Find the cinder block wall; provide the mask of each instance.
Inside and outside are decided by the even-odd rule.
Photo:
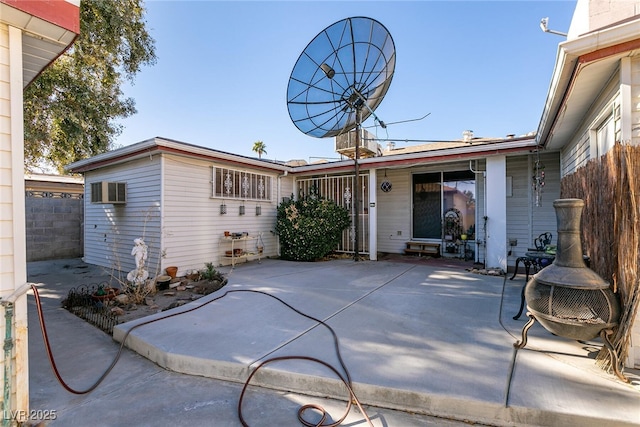
[[[26,239],[27,261],[35,261],[66,258],[75,258],[83,256],[83,198],[70,194],[40,193],[35,195],[28,191],[25,198],[26,218]]]

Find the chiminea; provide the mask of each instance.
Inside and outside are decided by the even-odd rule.
[[[556,257],[553,263],[533,276],[526,285],[525,292],[529,319],[522,331],[522,340],[513,345],[520,350],[527,344],[527,332],[536,320],[548,331],[559,336],[576,340],[591,340],[599,335],[610,353],[614,372],[622,381],[629,382],[619,371],[617,355],[607,336],[613,333],[612,329],[618,325],[620,314],[620,304],[616,296],[605,281],[597,274],[586,266],[583,258],[580,231],[581,216],[584,203],[582,199],[557,199],[553,204],[556,211],[558,236]]]

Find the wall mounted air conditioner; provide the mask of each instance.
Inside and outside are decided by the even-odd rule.
[[[126,203],[126,182],[111,182],[103,181],[99,182],[91,183],[91,203],[99,203],[122,204]]]

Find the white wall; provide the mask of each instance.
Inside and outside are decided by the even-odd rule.
[[[640,56],[635,56],[631,58],[630,69],[630,78],[631,82],[630,95],[632,100],[640,100]],[[631,104],[624,107],[629,107],[630,113],[631,123],[630,123],[632,143],[636,145],[640,144],[640,102],[631,102]],[[638,364],[640,364],[640,354],[639,356],[639,360]]]
[[[278,174],[257,171],[271,177],[271,187],[272,200],[260,202],[224,199],[227,209],[227,214],[220,215],[220,206],[223,199],[212,197],[212,166],[229,167],[225,165],[217,165],[212,162],[169,155],[164,155],[163,207],[163,240],[167,255],[162,265],[176,265],[179,269],[177,274],[184,274],[190,270],[201,270],[208,261],[216,265],[229,261],[221,258],[227,250],[231,249],[230,243],[222,239],[224,231],[237,232],[247,232],[252,236],[257,236],[261,233],[264,246],[263,256],[277,256],[277,240],[274,233],[278,202]],[[289,197],[291,193],[290,177],[280,179],[282,197]],[[246,250],[256,252],[257,241],[248,241]],[[239,208],[242,203],[245,207],[245,215],[239,215]],[[259,203],[262,215],[256,216],[256,207]]]
[[[26,268],[25,194],[24,181],[23,96],[22,33],[19,29],[0,23],[0,222],[0,296],[6,297],[25,284],[27,279]],[[4,409],[29,409],[28,368],[28,343],[27,296],[23,293],[13,304],[12,331],[9,331],[13,344],[10,366],[10,402],[5,402]],[[0,324],[0,336],[6,337],[5,307],[2,313]],[[4,357],[0,361],[0,371],[5,372]]]
[[[497,267],[501,268],[506,271],[507,267],[506,198],[506,160],[505,156],[496,156],[487,158],[486,162],[487,196],[487,206],[486,210],[488,218],[487,227],[486,265],[488,268]]]
[[[387,253],[403,253],[407,241],[411,240],[411,200],[412,196],[411,169],[380,169],[377,174],[376,185],[378,189],[385,178],[393,185],[390,192],[377,191],[377,251]]]
[[[523,256],[528,249],[534,247],[534,239],[542,233],[549,232],[553,234],[552,244],[556,244],[557,239],[555,211],[553,207],[553,201],[560,197],[560,185],[559,152],[542,152],[539,156],[541,162],[544,166],[546,180],[542,195],[541,206],[536,206],[532,188],[533,164],[537,157],[535,153],[526,155],[507,158],[507,174],[512,180],[512,195],[506,197],[507,225],[507,240],[516,239],[518,244],[512,248],[512,254],[508,258],[508,265],[514,265],[517,257]],[[507,245],[507,251],[511,248]]]
[[[147,264],[150,273],[154,275],[161,249],[161,197],[160,186],[161,180],[160,155],[152,158],[146,157],[123,164],[105,168],[85,174],[85,243],[84,258],[86,262],[125,272],[135,269],[135,263],[131,253],[134,238],[142,237],[148,246],[149,256]],[[91,204],[91,184],[99,181],[120,182],[127,182],[127,204]]]

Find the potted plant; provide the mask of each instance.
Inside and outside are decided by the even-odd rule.
[[[92,299],[96,301],[103,301],[110,300],[114,298],[120,293],[120,289],[111,287],[105,284],[100,284],[95,292],[92,293]]]
[[[166,267],[165,270],[168,276],[170,276],[171,279],[175,279],[176,275],[177,275],[178,267],[174,266],[168,266],[170,267]]]

